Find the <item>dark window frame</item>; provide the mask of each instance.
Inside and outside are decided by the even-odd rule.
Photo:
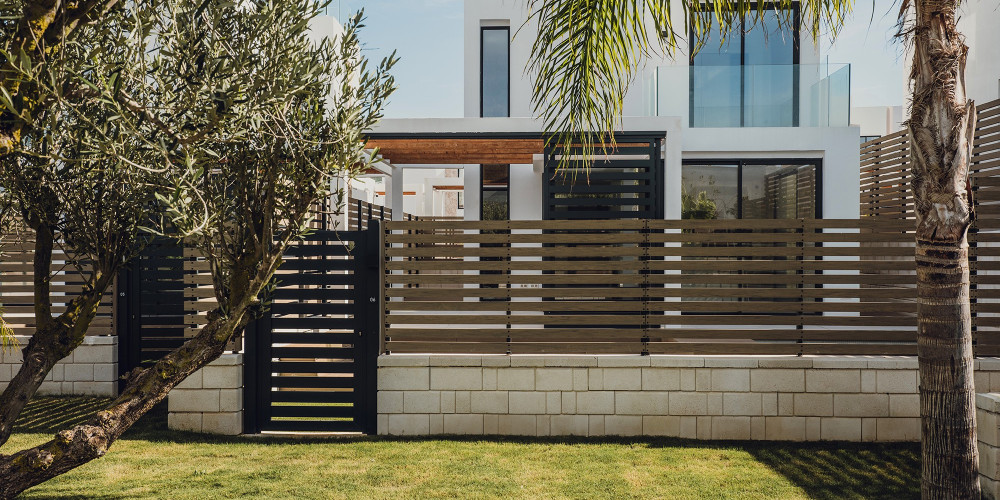
[[[507,34],[507,91],[506,102],[507,104],[506,117],[510,117],[511,97],[511,93],[510,62],[511,58],[510,41],[510,26],[480,26],[479,77],[480,117],[484,117],[484,36],[486,31],[505,31]]]
[[[815,209],[814,218],[823,219],[823,158],[781,158],[738,159],[730,158],[704,159],[682,159],[682,176],[684,167],[690,165],[694,166],[701,165],[735,165],[737,169],[737,220],[743,220],[743,181],[745,165],[771,165],[790,164],[813,165],[815,169],[816,183],[814,196],[815,202]]]
[[[801,21],[799,4],[795,2],[792,6],[793,14],[792,39],[793,43],[792,52],[792,61],[793,69],[792,80],[793,102],[792,117],[792,127],[799,127],[800,103],[800,77],[798,69],[800,62],[800,53]],[[740,20],[739,27],[740,73],[740,127],[746,127],[745,111],[746,107],[745,82],[746,82],[745,61],[746,56],[745,45],[746,30],[745,17]],[[689,127],[696,127],[694,122],[695,118],[693,111],[695,94],[694,72],[696,52],[689,50]],[[778,10],[779,4],[772,2],[766,2],[765,10]],[[695,40],[693,26],[688,26],[689,41]],[[759,4],[755,2],[751,4],[751,9],[756,9]],[[706,3],[707,9],[712,10],[712,3]],[[703,47],[698,51],[706,49]],[[730,44],[734,40],[730,39]],[[713,23],[717,21],[713,19]]]
[[[494,187],[486,187],[484,180],[484,172],[487,165],[485,164],[480,164],[479,193],[480,197],[479,202],[479,220],[483,220],[484,206],[485,199],[484,194],[487,191],[506,191],[507,213],[506,220],[510,220],[511,199],[510,180],[510,173],[511,165],[507,164],[507,183],[504,188]],[[503,165],[501,164],[492,164],[495,165]]]

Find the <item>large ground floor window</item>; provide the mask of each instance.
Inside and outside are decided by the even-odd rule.
[[[682,168],[682,219],[760,219],[821,218],[820,190],[819,186],[821,159],[778,159],[756,160],[684,160]]]

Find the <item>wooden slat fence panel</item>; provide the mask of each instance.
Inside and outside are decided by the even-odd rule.
[[[974,340],[977,355],[1000,355],[1000,329],[997,324],[1000,307],[1000,99],[977,106],[978,120],[974,136],[970,172],[970,181],[974,194],[973,200],[976,219],[969,233],[972,294],[972,310],[974,318]],[[914,219],[909,156],[909,138],[905,130],[861,144],[861,213],[863,218],[894,219]],[[877,265],[882,266],[906,258],[887,255]]]
[[[389,352],[550,353],[602,353],[915,354],[916,312],[912,223],[905,220],[784,220],[673,221],[657,220],[610,221],[386,222],[385,302],[386,347]],[[882,263],[884,255],[894,255],[902,260]]]

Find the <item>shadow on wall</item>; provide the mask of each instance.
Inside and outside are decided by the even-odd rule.
[[[783,443],[779,445],[750,446],[747,451],[759,461],[785,477],[808,494],[811,498],[826,499],[869,498],[882,498],[887,499],[920,498],[920,443],[898,443],[888,444],[866,443],[837,443],[833,445],[818,443]]]

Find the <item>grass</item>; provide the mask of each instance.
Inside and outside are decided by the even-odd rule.
[[[879,444],[712,443],[667,439],[565,439],[437,438],[415,439],[360,438],[343,439],[223,438],[166,430],[163,409],[146,416],[118,442],[107,456],[26,492],[25,498],[161,498],[184,499],[221,498],[519,498],[919,498],[919,447],[914,444]],[[10,441],[0,449],[1,454],[46,441],[54,430],[83,417],[103,400],[40,398],[30,404]],[[47,424],[58,419],[59,427]]]

